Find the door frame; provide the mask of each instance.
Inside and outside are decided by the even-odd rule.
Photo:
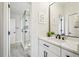
[[[8,31],[10,31],[10,2],[8,2]],[[8,32],[8,57],[10,57],[10,34]]]
[[[10,53],[9,48],[10,47],[9,44],[10,39],[7,38],[9,38],[8,35],[9,25],[8,27],[10,18],[8,17],[10,17],[9,13],[10,13],[8,6],[9,2],[2,2],[3,4],[2,9],[3,7],[3,25],[2,23],[3,27],[3,57],[8,57],[9,55],[9,51]]]

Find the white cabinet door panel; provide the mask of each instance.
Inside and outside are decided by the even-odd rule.
[[[60,56],[60,47],[54,45],[44,41],[40,40],[39,39],[39,44],[49,50],[56,54],[58,56]]]
[[[57,56],[45,48],[39,45],[39,57],[57,57]]]
[[[75,54],[66,50],[62,49],[61,55],[63,56],[61,57],[77,57],[79,56]]]

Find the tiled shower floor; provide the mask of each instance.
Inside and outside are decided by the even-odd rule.
[[[24,51],[21,45],[22,44],[11,44],[10,51],[10,57],[30,57],[29,52],[30,54],[30,49],[29,49],[26,51]]]

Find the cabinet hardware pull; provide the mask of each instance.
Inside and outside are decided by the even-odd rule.
[[[66,57],[71,57],[68,55],[66,55]]]
[[[47,57],[47,53],[48,54],[45,50],[44,52],[44,57]]]
[[[44,44],[43,43],[44,46],[49,47],[48,45]]]

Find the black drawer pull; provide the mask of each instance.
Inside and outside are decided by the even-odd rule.
[[[47,53],[48,54],[45,50],[44,52],[44,57],[47,57]]]
[[[66,57],[71,57],[68,55],[66,55]]]
[[[44,46],[49,47],[48,45],[44,44],[43,43]]]

